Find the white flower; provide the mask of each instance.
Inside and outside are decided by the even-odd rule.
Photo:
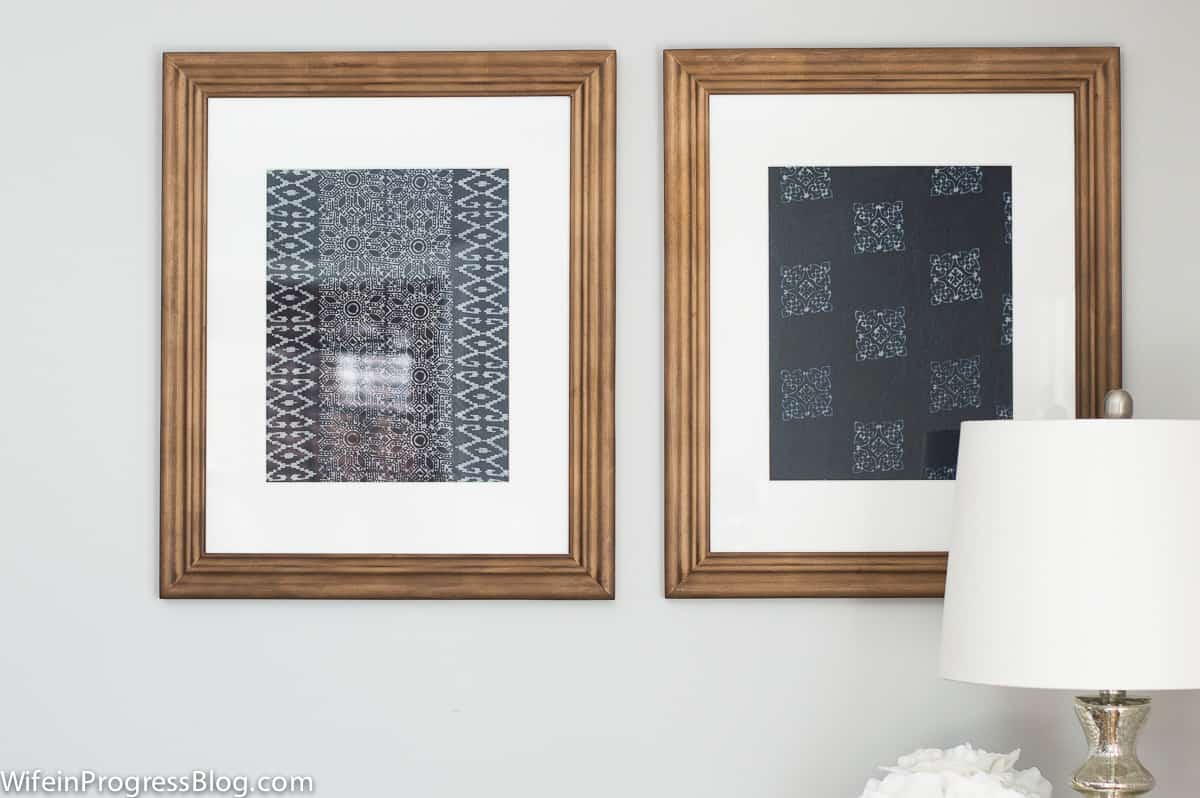
[[[997,754],[973,748],[969,743],[950,749],[921,749],[898,759],[897,766],[880,768],[889,774],[882,779],[870,779],[860,798],[1051,798],[1051,786],[1036,767],[1017,772],[1014,767],[1020,754],[1019,750],[1006,754]]]

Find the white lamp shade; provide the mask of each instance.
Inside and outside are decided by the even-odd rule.
[[[966,422],[962,425],[942,637],[941,672],[945,678],[986,684],[1082,690],[1200,689],[1200,421],[1120,420]]]

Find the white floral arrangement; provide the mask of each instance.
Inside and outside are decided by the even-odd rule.
[[[974,748],[968,743],[949,749],[922,749],[899,758],[895,767],[880,767],[889,774],[881,779],[870,779],[860,798],[1050,798],[1052,787],[1035,766],[1019,772],[1014,766],[1020,755],[1019,749],[1008,754],[997,754]]]

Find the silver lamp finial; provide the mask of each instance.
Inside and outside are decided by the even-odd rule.
[[[1130,419],[1133,415],[1133,398],[1129,392],[1120,388],[1107,391],[1104,399],[1103,414],[1104,419]]]

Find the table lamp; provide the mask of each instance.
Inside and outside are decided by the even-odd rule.
[[[941,675],[953,680],[993,685],[1095,692],[1075,699],[1075,711],[1089,743],[1089,758],[1074,775],[1073,788],[1084,795],[1121,798],[1150,792],[1155,780],[1138,759],[1135,739],[1150,710],[1150,699],[1130,697],[1127,691],[1200,689],[1200,636],[1195,633],[1200,597],[1200,421],[1132,420],[1132,399],[1122,390],[1105,397],[1105,419],[1054,421],[973,421],[962,424],[942,636]]]

